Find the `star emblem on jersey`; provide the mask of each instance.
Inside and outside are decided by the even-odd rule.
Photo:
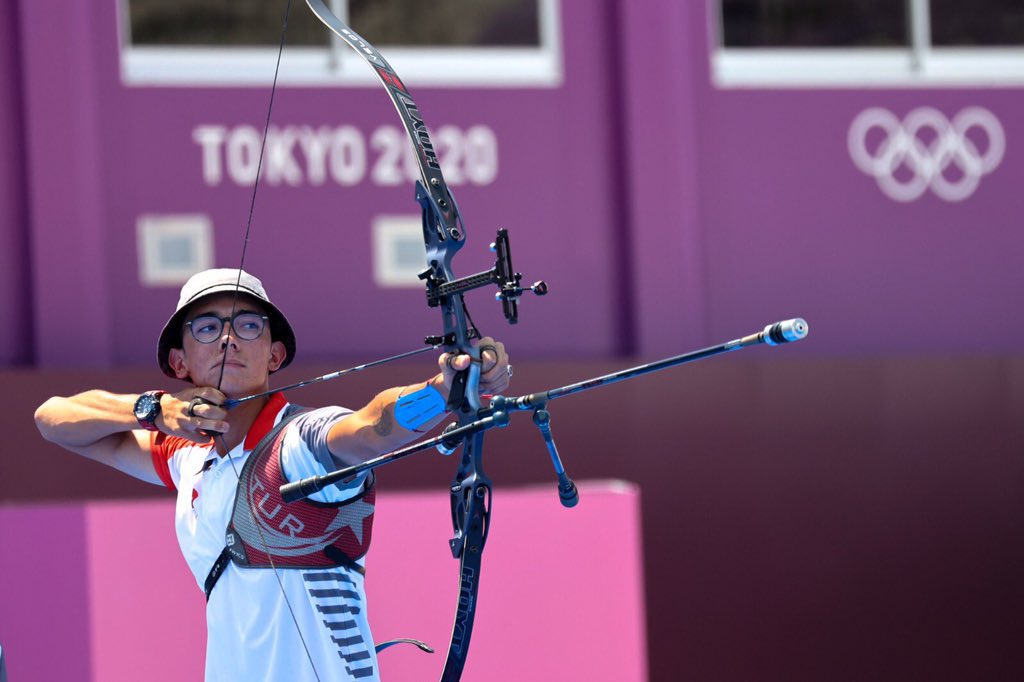
[[[346,527],[350,528],[355,536],[359,545],[363,546],[363,531],[365,519],[373,515],[374,511],[374,505],[366,502],[361,499],[346,506],[338,515],[326,530],[325,534],[333,534],[333,531],[342,529]]]

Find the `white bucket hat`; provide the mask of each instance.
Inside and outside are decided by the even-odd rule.
[[[165,325],[160,335],[158,345],[158,362],[164,374],[172,378],[177,378],[168,361],[170,348],[181,348],[184,319],[189,306],[211,295],[228,292],[251,297],[261,302],[265,308],[270,326],[271,339],[284,343],[287,353],[280,368],[284,368],[293,360],[296,350],[295,335],[288,321],[278,308],[272,304],[260,280],[244,271],[236,269],[223,268],[208,270],[195,274],[183,285],[176,310]]]

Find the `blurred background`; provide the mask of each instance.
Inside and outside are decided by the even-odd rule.
[[[335,11],[383,52],[415,96],[465,220],[469,239],[454,265],[462,276],[492,267],[487,246],[500,226],[509,228],[517,270],[550,284],[549,296],[524,300],[518,326],[507,327],[489,292],[466,296],[479,329],[506,342],[515,364],[515,393],[526,393],[741,337],[782,318],[805,317],[812,333],[798,345],[746,350],[552,404],[553,429],[569,473],[578,479],[618,478],[638,483],[641,502],[648,675],[653,680],[793,680],[1022,679],[1024,500],[1024,322],[1018,301],[1024,289],[1024,122],[1024,5],[1015,0],[432,0],[332,0]],[[98,387],[127,392],[174,387],[155,366],[156,338],[190,273],[239,264],[285,6],[252,1],[112,0],[54,4],[12,0],[0,6],[0,285],[2,424],[9,447],[0,461],[0,502],[7,510],[34,505],[168,496],[166,492],[66,454],[38,438],[31,413],[46,397]],[[245,264],[290,318],[299,338],[296,362],[276,378],[279,384],[415,348],[439,326],[417,279],[423,257],[411,146],[383,90],[357,55],[328,37],[302,2],[293,2]],[[525,419],[488,439],[488,472],[500,489],[554,481],[541,439]],[[381,388],[426,377],[432,360],[407,361],[290,396],[296,403],[359,406]],[[446,490],[452,463],[427,454],[381,472],[383,491]],[[610,541],[607,571],[619,560]]]

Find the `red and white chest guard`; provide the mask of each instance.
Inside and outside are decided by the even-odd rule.
[[[358,495],[341,503],[320,503],[306,499],[286,504],[278,492],[281,485],[287,482],[282,471],[280,452],[287,424],[301,413],[296,412],[284,416],[281,421],[256,447],[241,470],[234,508],[226,535],[226,550],[235,564],[253,568],[269,568],[273,566],[291,568],[315,568],[344,566],[364,572],[355,562],[366,554],[370,545],[374,510],[375,486],[372,476]]]

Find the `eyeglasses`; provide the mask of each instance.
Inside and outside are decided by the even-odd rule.
[[[267,316],[251,312],[238,312],[232,317],[218,317],[214,315],[201,315],[186,323],[194,339],[203,344],[212,343],[220,339],[224,328],[224,324],[230,322],[236,336],[244,340],[255,340],[261,336],[268,320]]]

